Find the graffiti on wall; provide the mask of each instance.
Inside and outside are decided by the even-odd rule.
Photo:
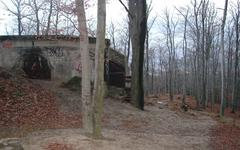
[[[1,47],[3,48],[7,48],[8,49],[13,48],[13,45],[12,41],[8,40],[6,40],[2,42]]]
[[[81,54],[78,54],[76,58],[74,60],[74,65],[73,63],[74,67],[74,70],[80,73],[81,73],[82,69],[81,60]]]
[[[64,56],[63,49],[62,47],[45,47],[45,49],[46,49],[49,56],[62,57]]]

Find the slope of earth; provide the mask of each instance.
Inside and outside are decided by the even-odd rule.
[[[192,150],[204,150],[211,149],[210,140],[210,129],[216,125],[216,122],[208,116],[192,110],[185,112],[172,110],[167,98],[161,97],[151,98],[147,99],[146,104],[145,111],[141,111],[133,107],[129,103],[125,103],[118,99],[110,98],[106,98],[104,103],[103,130],[104,139],[100,140],[94,140],[84,135],[81,126],[81,104],[79,91],[72,91],[65,89],[59,87],[60,83],[53,81],[27,80],[23,79],[23,81],[14,78],[3,76],[1,82],[1,120],[3,120],[0,127],[1,131],[0,133],[1,137],[0,143],[10,137],[15,137],[21,144],[25,150],[116,150],[159,150],[163,149],[170,150],[177,150],[181,149]],[[32,127],[30,131],[20,135],[15,133],[24,129]]]
[[[7,137],[24,136],[25,132],[52,128],[57,128],[55,129],[70,127],[81,127],[81,116],[79,113],[74,115],[69,114],[60,111],[59,106],[57,102],[57,98],[53,92],[47,89],[43,88],[40,84],[36,84],[35,81],[24,78],[10,71],[0,67],[0,137],[2,138]]]
[[[213,138],[212,139],[212,147],[217,150],[239,150],[240,148],[240,127],[233,124],[231,124],[227,122],[220,122],[212,131]]]
[[[202,113],[191,110],[187,112],[177,111],[171,110],[166,98],[157,97],[156,99],[148,98],[146,104],[145,111],[141,111],[133,107],[128,103],[124,103],[121,99],[107,98],[105,100],[104,105],[103,128],[104,126],[103,134],[106,139],[100,140],[94,140],[84,135],[82,129],[73,129],[50,130],[34,132],[21,139],[25,149],[40,149],[52,150],[59,149],[80,150],[84,149],[88,150],[130,150],[134,149],[139,150],[159,150],[163,149],[172,150],[184,149],[195,150],[204,150],[211,149],[210,141],[211,137],[209,135],[210,129],[216,125],[216,122],[208,116],[202,114]],[[74,92],[63,88],[59,88],[60,83],[49,81],[34,81],[52,91],[57,95],[60,110],[66,113],[77,113],[80,109],[79,99],[80,95],[78,90]],[[161,106],[159,102],[161,102],[166,105]]]

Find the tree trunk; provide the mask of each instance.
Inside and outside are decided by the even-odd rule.
[[[22,35],[22,31],[21,26],[22,28],[21,17],[19,13],[17,17],[18,19],[18,35],[21,36]]]
[[[125,65],[125,76],[129,76],[130,74],[129,65],[128,67],[129,62],[130,50],[130,40],[129,25],[129,21],[128,23],[128,27],[127,36],[128,38],[126,46],[124,50],[124,55],[125,55],[124,59]]]
[[[53,0],[50,0],[49,13],[47,23],[46,33],[44,34],[48,35],[50,30],[51,19],[53,7]]]
[[[239,49],[239,26],[240,10],[240,4],[238,3],[237,11],[236,16],[235,25],[236,41],[235,59],[234,72],[234,82],[233,93],[232,110],[233,113],[236,112],[237,108],[237,100],[239,97],[238,98],[239,92],[239,86],[240,82],[239,84],[238,70],[239,56],[238,57]]]
[[[57,10],[56,14],[55,27],[55,35],[58,35],[58,30],[59,16],[59,11]]]
[[[21,36],[22,34],[22,19],[21,6],[21,0],[20,1],[16,1],[17,3],[16,8],[17,6],[17,13],[18,27],[18,35]]]
[[[101,121],[103,110],[104,89],[104,60],[105,42],[105,38],[106,18],[106,1],[104,0],[98,0],[97,27],[97,38],[95,56],[95,76],[93,98],[94,109],[93,116],[93,136],[96,138],[100,138],[102,137],[101,128]]]
[[[146,90],[146,94],[148,97],[149,93],[149,84],[150,86],[149,77],[149,30],[147,30],[146,35],[146,84],[145,88],[146,86],[145,92]]]
[[[226,19],[227,13],[228,4],[228,0],[225,0],[225,5],[224,10],[222,23],[221,28],[221,100],[220,113],[220,117],[223,117],[224,115],[225,102],[224,97],[224,31]]]
[[[82,100],[82,105],[83,123],[83,127],[86,133],[92,133],[93,129],[93,125],[92,105],[91,95],[90,78],[90,63],[89,61],[90,59],[88,47],[88,34],[87,29],[85,12],[84,7],[84,0],[75,0],[77,12],[78,20],[78,26],[80,33],[80,50],[81,54],[82,74],[82,96],[81,94]]]
[[[186,36],[187,32],[187,29],[188,9],[187,12],[185,16],[184,17],[185,21],[184,22],[184,29],[183,44],[183,49],[184,65],[184,74],[183,93],[182,103],[183,105],[185,104],[186,94],[186,88],[187,82],[186,84],[187,69],[187,59],[186,61],[187,57],[186,59],[187,55],[187,34]]]
[[[130,23],[130,31],[132,46],[132,78],[131,89],[133,102],[136,107],[142,110],[144,110],[144,99],[143,78],[143,72],[144,52],[144,46],[147,27],[146,10],[146,0],[133,0],[129,1],[129,9],[130,15],[129,13]]]
[[[39,6],[38,8],[36,0],[33,0],[33,3],[34,7],[33,5],[34,9],[35,13],[34,11],[36,19],[36,32],[38,36],[40,33],[40,26],[39,13]]]

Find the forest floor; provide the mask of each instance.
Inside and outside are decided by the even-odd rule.
[[[146,98],[145,111],[141,111],[135,108],[130,104],[123,101],[121,97],[116,98],[106,98],[104,102],[103,129],[104,138],[100,140],[96,140],[86,136],[81,128],[81,104],[79,91],[71,91],[60,86],[60,82],[36,80],[16,79],[5,75],[1,79],[2,74],[0,73],[0,133],[0,150],[1,144],[5,141],[17,141],[23,146],[24,150],[119,150],[177,150],[181,149],[188,150],[229,149],[239,149],[239,134],[236,134],[232,137],[221,133],[239,133],[239,128],[225,123],[220,123],[217,117],[206,111],[197,111],[190,108],[186,113],[180,109],[180,100],[178,96],[175,97],[174,102],[169,102],[167,95],[153,96]],[[222,141],[229,137],[235,140]],[[225,130],[229,132],[218,132]],[[188,98],[190,103],[192,98]],[[225,138],[220,137],[225,136]]]

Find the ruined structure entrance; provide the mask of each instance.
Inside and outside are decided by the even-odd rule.
[[[23,56],[23,69],[28,76],[29,78],[38,79],[51,79],[51,70],[49,66],[48,61],[45,57],[42,56],[41,49],[39,48],[34,48],[30,50],[27,50],[25,54]]]
[[[105,79],[108,83],[110,85],[123,88],[125,87],[125,70],[124,66],[121,65],[110,60],[108,64],[108,68],[105,63]],[[109,70],[107,72],[106,68],[107,69]]]

